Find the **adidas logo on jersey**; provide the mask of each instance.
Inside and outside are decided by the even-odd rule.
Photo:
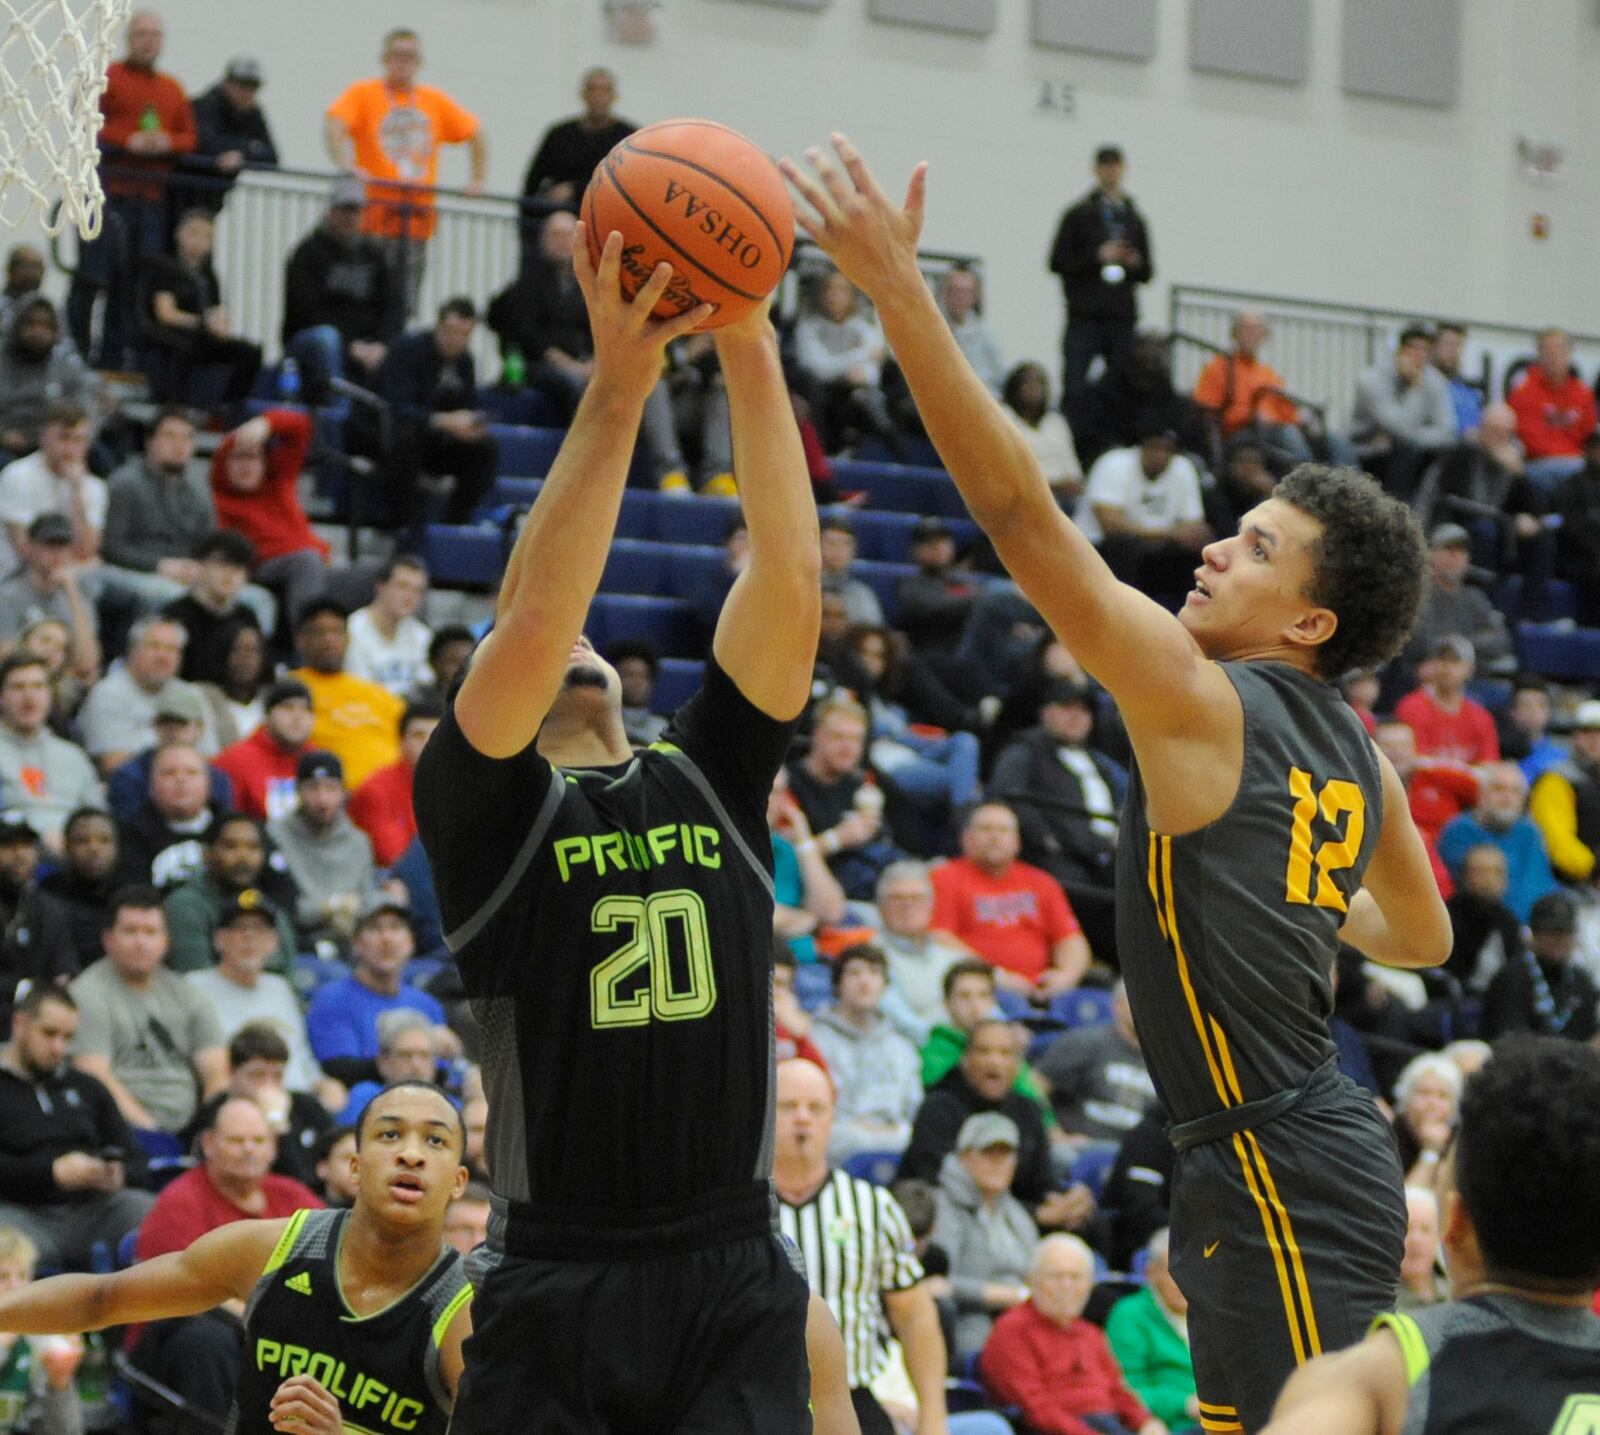
[[[287,1288],[301,1294],[309,1296],[313,1294],[309,1272],[302,1271],[286,1280],[285,1284]]]

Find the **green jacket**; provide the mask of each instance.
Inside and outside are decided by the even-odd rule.
[[[224,904],[233,894],[223,892],[209,873],[201,873],[178,885],[167,897],[164,904],[169,935],[166,965],[175,972],[210,969],[217,961],[212,937]],[[293,924],[280,908],[275,917],[279,945],[265,968],[292,981],[297,948]]]
[[[921,1049],[923,1087],[930,1088],[957,1066],[968,1039],[964,1032],[945,1024],[938,1024],[932,1028],[928,1040]],[[1052,1105],[1035,1084],[1031,1069],[1023,1062],[1014,1086],[1016,1091],[1034,1101],[1041,1109],[1047,1127],[1057,1124]]]
[[[1187,1402],[1197,1393],[1189,1345],[1172,1325],[1149,1287],[1116,1302],[1106,1323],[1106,1335],[1130,1388],[1173,1432],[1197,1429],[1187,1410]]]

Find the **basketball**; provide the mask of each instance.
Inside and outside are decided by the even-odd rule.
[[[617,144],[595,172],[581,205],[590,257],[597,266],[606,236],[615,229],[624,236],[621,279],[624,293],[632,297],[662,260],[673,265],[673,279],[654,313],[669,318],[709,302],[716,312],[700,327],[712,329],[734,322],[762,301],[777,285],[788,265],[794,242],[793,206],[784,181],[774,163],[755,144],[731,128],[706,120],[679,119],[642,127]]]

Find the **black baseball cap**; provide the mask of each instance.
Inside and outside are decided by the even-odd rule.
[[[23,844],[37,844],[40,840],[38,834],[19,809],[0,811],[0,846],[8,847]]]
[[[299,679],[279,679],[267,688],[263,700],[263,711],[269,711],[281,703],[297,699],[305,701],[308,705],[313,702],[312,695],[307,685]]]
[[[1083,707],[1093,713],[1097,707],[1093,689],[1087,685],[1075,682],[1067,678],[1057,678],[1049,681],[1044,687],[1040,706],[1075,704]]]
[[[1573,934],[1577,927],[1577,906],[1573,899],[1564,892],[1552,891],[1539,898],[1531,907],[1528,924],[1531,933]]]
[[[271,926],[275,926],[279,909],[264,893],[254,888],[246,888],[224,904],[218,916],[216,925],[220,927],[230,927],[243,918],[251,916],[261,917]]]
[[[297,762],[296,773],[296,782],[301,783],[320,778],[331,778],[343,784],[344,774],[342,763],[336,755],[324,750],[310,750],[301,754]]]

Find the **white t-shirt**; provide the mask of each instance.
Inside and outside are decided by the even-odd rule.
[[[72,511],[72,485],[70,480],[55,476],[46,465],[41,450],[0,468],[0,523],[16,524],[24,528],[42,513],[55,512],[70,518]],[[103,479],[87,473],[83,480],[83,501],[86,517],[97,532],[103,530],[108,502],[108,489]],[[4,530],[0,527],[0,577],[20,564]]]
[[[311,1093],[323,1074],[312,1052],[301,1006],[288,980],[272,972],[262,973],[254,990],[243,988],[225,978],[217,968],[188,971],[183,978],[205,998],[216,1016],[225,1041],[231,1040],[241,1027],[253,1022],[267,1022],[285,1039],[290,1055],[284,1078],[286,1090]]]
[[[393,640],[385,638],[378,629],[371,610],[369,606],[352,613],[348,624],[348,646],[344,667],[346,673],[378,683],[396,695],[407,696],[414,687],[432,680],[426,659],[432,634],[428,626],[414,617],[403,618],[398,625]]]
[[[1075,520],[1084,536],[1097,543],[1105,536],[1094,510],[1096,504],[1120,508],[1136,521],[1154,527],[1167,527],[1180,522],[1201,521],[1204,517],[1200,479],[1192,462],[1185,455],[1175,455],[1160,476],[1152,481],[1145,476],[1137,447],[1109,451],[1100,457],[1091,468],[1084,493],[1078,504]]]
[[[1005,411],[1038,460],[1046,480],[1053,485],[1069,480],[1081,480],[1083,476],[1081,466],[1070,429],[1062,414],[1054,410],[1047,410],[1036,428],[1007,406]]]

